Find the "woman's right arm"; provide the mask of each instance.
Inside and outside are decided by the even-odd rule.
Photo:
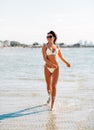
[[[55,65],[49,61],[49,59],[47,57],[46,53],[46,49],[47,49],[45,45],[42,47],[42,50],[43,58],[46,63],[49,67],[56,68],[56,65]]]

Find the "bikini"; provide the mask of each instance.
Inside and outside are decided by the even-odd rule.
[[[58,53],[58,48],[55,48],[57,49],[53,52],[52,50],[47,47],[46,53],[48,57],[50,55],[55,55],[55,57]],[[53,73],[56,68],[52,68],[48,67],[46,68],[50,71],[49,72]]]

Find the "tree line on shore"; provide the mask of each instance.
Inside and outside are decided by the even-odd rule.
[[[6,40],[4,41],[0,41],[0,47],[26,47],[39,48],[43,46],[45,44],[47,43],[40,44],[37,42],[32,43],[34,44],[29,44],[21,43],[17,41],[12,41]],[[62,42],[63,43],[57,43],[57,45],[59,45],[61,47],[66,47],[64,48],[69,47],[71,48],[72,47],[94,47],[94,46],[93,42],[92,44],[83,44],[79,42],[71,45],[68,45]]]

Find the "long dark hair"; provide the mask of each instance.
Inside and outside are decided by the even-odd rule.
[[[57,36],[55,32],[53,31],[51,31],[46,34],[52,34],[55,39],[54,40],[54,45],[57,39]]]

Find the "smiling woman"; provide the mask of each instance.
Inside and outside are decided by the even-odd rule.
[[[54,102],[55,102],[56,92],[56,87],[59,75],[59,66],[57,60],[57,56],[65,63],[67,67],[70,67],[70,64],[65,59],[62,55],[59,47],[55,45],[56,39],[57,41],[57,36],[54,31],[49,31],[51,32],[47,33],[47,39],[48,43],[47,44],[43,46],[42,50],[43,56],[45,62],[44,71],[45,78],[47,86],[47,91],[49,96],[48,99],[47,103],[50,103],[51,100],[51,110],[53,110]]]

